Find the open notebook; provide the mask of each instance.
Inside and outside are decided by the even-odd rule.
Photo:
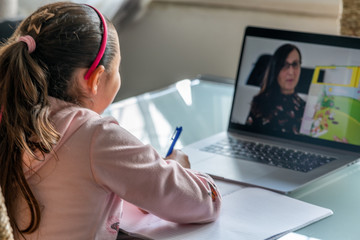
[[[218,178],[266,188],[283,193],[289,193],[310,182],[343,167],[348,166],[359,160],[360,154],[360,38],[324,35],[319,34],[253,27],[246,27],[239,63],[231,112],[227,131],[192,144],[181,149],[190,156],[192,168],[209,174]]]
[[[192,240],[205,239],[240,239],[253,240],[276,239],[288,233],[299,229],[333,214],[331,210],[297,200],[278,193],[259,188],[243,187],[239,185],[230,184],[230,185],[218,183],[222,194],[223,200],[220,216],[216,221],[208,224],[193,224],[183,225],[170,222],[161,219],[151,214],[144,215],[134,206],[127,203],[124,206],[124,213],[120,225],[121,231],[131,236],[138,237],[138,239],[180,239]]]

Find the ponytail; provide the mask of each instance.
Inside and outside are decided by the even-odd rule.
[[[26,180],[23,170],[23,155],[26,154],[37,160],[41,160],[37,152],[44,153],[50,153],[53,145],[59,140],[59,135],[55,130],[49,120],[49,108],[47,88],[47,75],[46,70],[41,67],[32,58],[26,43],[12,39],[0,49],[0,102],[2,115],[0,125],[0,165],[1,173],[0,182],[9,216],[12,227],[21,234],[34,232],[38,227],[41,217],[39,204],[31,190]],[[15,220],[16,203],[15,199],[23,198],[27,202],[31,215],[31,220],[28,226],[24,229],[20,229]]]
[[[96,11],[89,6],[68,2],[57,2],[41,7],[30,16],[22,21],[11,38],[0,49],[0,151],[0,182],[12,226],[17,233],[22,235],[36,231],[40,223],[41,216],[39,203],[33,193],[25,177],[23,167],[24,155],[39,161],[44,160],[44,155],[51,152],[54,145],[58,142],[60,137],[49,120],[49,96],[69,102],[81,105],[84,96],[73,75],[76,70],[82,68],[89,68],[96,58],[99,51],[104,33],[103,25]],[[109,30],[105,52],[99,63],[109,70],[116,53],[117,43],[116,31],[113,25],[107,22]],[[15,216],[19,200],[25,200],[32,219],[24,229],[16,221]]]

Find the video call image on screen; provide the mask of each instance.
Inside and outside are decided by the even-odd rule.
[[[231,122],[251,127],[252,125],[272,131],[281,131],[288,133],[356,145],[360,145],[360,110],[360,88],[359,84],[360,70],[360,50],[300,42],[248,36],[245,41],[237,84],[235,99],[231,118]],[[279,69],[279,64],[269,62],[272,56],[283,60]],[[295,46],[298,50],[286,50],[286,45]],[[274,85],[280,91],[276,93]]]

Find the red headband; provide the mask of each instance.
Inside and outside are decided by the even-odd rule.
[[[98,53],[94,61],[85,75],[85,80],[88,80],[93,72],[94,72],[99,63],[103,56],[106,48],[107,38],[107,26],[106,21],[103,15],[95,8],[91,6],[86,4],[88,6],[95,10],[101,20],[101,21],[103,25],[103,35],[101,45]]]

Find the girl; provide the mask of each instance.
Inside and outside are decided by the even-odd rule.
[[[212,179],[208,176],[191,170],[187,156],[176,149],[165,161],[150,145],[145,145],[125,130],[112,118],[103,118],[99,115],[113,100],[121,84],[118,68],[120,64],[120,51],[117,33],[113,25],[91,6],[72,3],[55,3],[40,8],[20,24],[13,35],[0,49],[0,172],[1,186],[11,222],[16,238],[37,239],[115,239],[121,222],[121,216],[123,200],[133,203],[142,209],[167,220],[182,223],[203,223],[213,221],[218,217],[221,202],[220,196]]]

